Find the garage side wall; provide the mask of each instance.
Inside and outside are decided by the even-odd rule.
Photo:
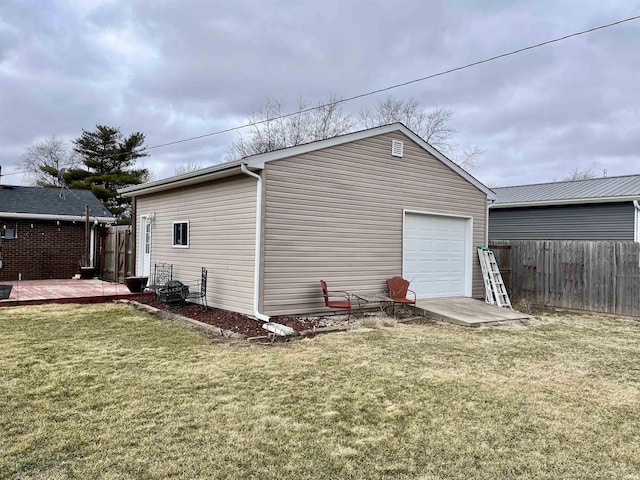
[[[386,291],[386,279],[402,273],[403,209],[473,217],[473,247],[484,244],[486,208],[486,195],[400,133],[392,133],[329,148],[291,158],[271,162],[266,165],[266,196],[262,310],[269,315],[324,311],[319,280],[326,279],[331,289],[354,291]],[[483,296],[482,283],[476,254],[473,250],[473,296]],[[391,156],[392,139],[404,141],[404,156],[399,158]]]
[[[256,181],[250,177],[238,176],[232,178],[138,197],[136,206],[138,221],[136,246],[139,250],[141,243],[139,216],[156,213],[152,226],[151,251],[151,275],[154,263],[173,263],[174,279],[187,283],[199,280],[201,266],[208,267],[207,301],[208,305],[248,314],[253,314],[253,297],[255,238]],[[189,221],[189,248],[172,247],[173,222]],[[136,255],[140,266],[139,252]]]

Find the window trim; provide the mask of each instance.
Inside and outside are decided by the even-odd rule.
[[[190,248],[190,220],[182,220],[180,221],[172,221],[172,232],[171,234],[172,238],[172,248]],[[186,224],[187,231],[186,234],[186,244],[184,245],[175,243],[176,237],[176,224]]]
[[[4,240],[13,240],[17,239],[17,228],[13,227],[7,227],[2,229],[2,233],[0,237]]]

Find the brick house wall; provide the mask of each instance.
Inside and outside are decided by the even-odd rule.
[[[79,262],[83,257],[85,246],[85,230],[83,222],[60,221],[59,226],[56,221],[18,220],[0,220],[0,229],[5,225],[10,228],[16,228],[16,238],[12,239],[0,238],[0,259],[3,265],[0,269],[0,281],[18,280],[20,273],[22,280],[57,279],[72,278],[74,274],[79,273]]]

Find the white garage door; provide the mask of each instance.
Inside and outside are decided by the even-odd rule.
[[[469,251],[470,219],[455,217],[406,213],[405,218],[403,250],[403,276],[412,283],[410,288],[415,291],[418,298],[430,298],[464,296],[470,296],[470,265]]]

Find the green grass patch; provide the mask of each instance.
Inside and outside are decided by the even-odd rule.
[[[374,479],[378,478],[463,479],[514,478],[549,479],[640,479],[640,322],[612,317],[546,315],[535,326],[470,329],[441,324],[381,326],[284,344],[213,343],[188,327],[155,318],[124,305],[54,305],[0,309],[0,478],[136,478]]]

